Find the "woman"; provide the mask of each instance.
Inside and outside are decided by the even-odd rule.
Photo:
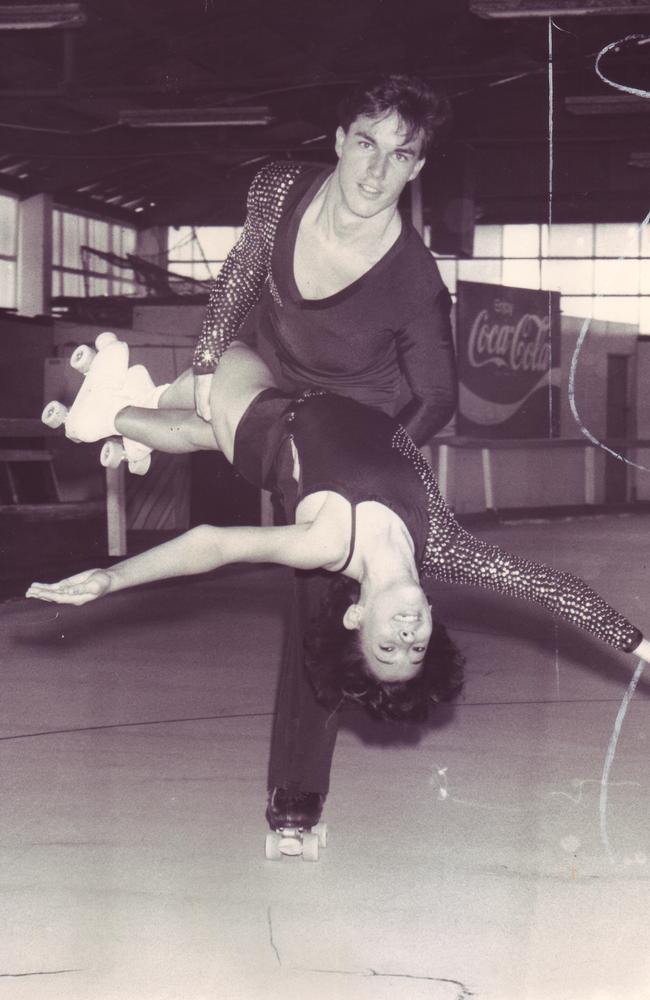
[[[536,602],[614,646],[650,660],[650,644],[635,627],[578,578],[520,558],[472,537],[458,525],[439,493],[433,473],[402,427],[389,417],[354,401],[323,392],[309,392],[294,400],[274,387],[269,369],[246,345],[236,342],[227,349],[213,378],[210,399],[212,422],[206,428],[205,448],[214,440],[227,459],[252,483],[288,494],[298,484],[293,523],[282,527],[198,527],[171,541],[104,570],[90,570],[54,584],[33,583],[26,596],[55,602],[80,605],[118,590],[172,576],[200,573],[234,562],[272,562],[303,569],[323,568],[344,576],[358,584],[358,597],[346,604],[341,616],[342,626],[352,634],[362,656],[361,670],[344,677],[339,692],[363,701],[379,714],[414,717],[422,713],[423,703],[444,685],[437,671],[422,685],[423,667],[433,628],[431,611],[420,578],[475,585]],[[458,666],[458,657],[448,647],[444,656],[447,681]],[[164,411],[171,433],[177,421],[189,419],[187,411]],[[118,426],[138,421],[138,411],[128,407],[119,414]],[[332,684],[323,684],[321,696],[332,701]]]

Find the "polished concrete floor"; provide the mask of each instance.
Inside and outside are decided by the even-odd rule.
[[[264,860],[266,762],[289,576],[282,568],[235,568],[212,577],[165,583],[75,610],[12,597],[0,605],[0,738],[2,893],[0,900],[0,996],[18,1000],[463,1000],[648,1000],[650,996],[650,677],[638,676],[637,662],[523,604],[459,588],[432,587],[433,602],[467,657],[467,683],[461,698],[424,728],[364,723],[357,711],[347,712],[338,743],[326,814],[331,838],[318,863]],[[515,551],[581,574],[648,633],[648,516],[611,516],[564,521],[508,524],[476,532]]]

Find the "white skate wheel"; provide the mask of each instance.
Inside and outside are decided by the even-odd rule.
[[[317,836],[318,840],[320,846],[324,848],[327,846],[327,823],[319,823],[312,827],[311,832]]]
[[[128,461],[128,469],[131,474],[142,476],[147,474],[151,465],[151,456],[150,454],[140,459]]]
[[[151,448],[141,443],[127,437],[123,437],[122,441],[125,451],[127,460],[129,464],[139,462],[151,456]]]
[[[301,835],[297,830],[293,831],[282,830],[280,836],[278,846],[281,853],[287,856],[299,856],[302,852],[302,844]]]
[[[90,368],[93,360],[96,355],[96,351],[88,345],[80,345],[72,354],[69,362],[71,367],[82,374],[86,374]]]
[[[105,331],[98,335],[95,341],[95,345],[98,351],[102,350],[112,343],[116,342],[118,339],[114,333],[109,331]]]
[[[270,832],[266,834],[265,849],[265,856],[267,860],[278,861],[282,859],[282,853],[279,846],[280,838],[276,832]]]
[[[120,441],[114,440],[107,440],[103,446],[100,453],[100,462],[103,467],[113,469],[118,468],[121,462],[125,460],[126,454],[123,446]]]
[[[41,421],[50,428],[55,429],[63,425],[67,417],[68,412],[68,408],[63,404],[58,401],[51,401],[44,409],[41,416]]]
[[[303,833],[302,848],[303,861],[314,862],[319,860],[319,840],[318,836],[312,833]]]

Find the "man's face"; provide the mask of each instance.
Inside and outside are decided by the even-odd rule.
[[[336,134],[336,152],[339,159],[338,171],[340,187],[349,210],[362,218],[370,218],[396,204],[405,185],[416,177],[424,164],[421,133],[407,142],[405,128],[396,112],[392,112],[388,115],[379,119],[361,116],[353,121],[346,133],[340,126]]]

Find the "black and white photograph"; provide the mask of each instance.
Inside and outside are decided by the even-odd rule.
[[[50,0],[0,3],[0,850],[0,994],[15,1000],[650,1000],[650,0]]]

